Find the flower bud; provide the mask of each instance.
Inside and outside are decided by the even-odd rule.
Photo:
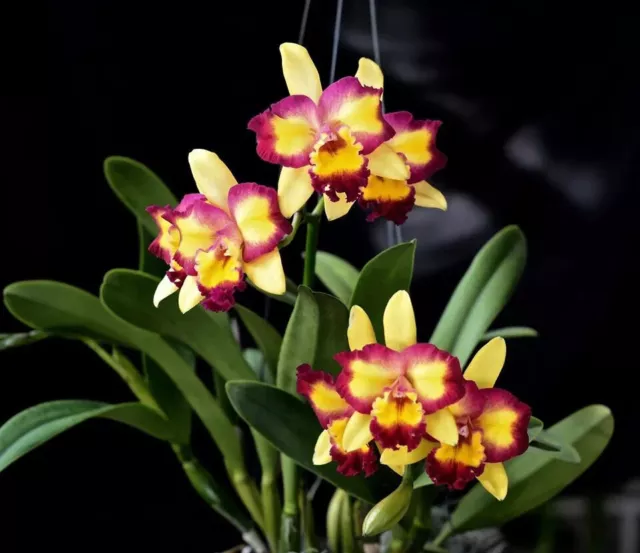
[[[403,480],[398,488],[372,508],[365,518],[362,531],[364,536],[371,536],[379,534],[390,529],[400,521],[406,513],[410,505],[413,489],[412,482],[408,480]]]

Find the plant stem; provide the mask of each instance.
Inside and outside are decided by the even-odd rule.
[[[292,232],[288,235],[279,243],[278,248],[282,249],[288,246],[294,239],[297,233],[301,223],[302,219],[301,212],[296,212],[293,217],[292,222]]]
[[[453,527],[448,521],[442,528],[440,532],[436,538],[430,543],[435,546],[439,546],[453,533]]]
[[[270,549],[273,553],[276,553],[278,549],[278,537],[280,529],[280,525],[281,505],[277,483],[276,475],[263,473],[261,480],[261,488],[262,504],[265,522],[265,534],[269,543]]]
[[[95,340],[89,339],[84,339],[83,343],[93,351],[118,374],[127,385],[140,402],[162,413],[162,411],[151,394],[147,385],[142,376],[134,366],[123,357],[119,361],[116,359],[98,344]]]
[[[254,482],[244,468],[234,468],[227,466],[227,470],[231,478],[234,487],[238,495],[249,512],[256,524],[263,530],[265,526],[261,496]]]
[[[319,232],[319,227],[324,207],[324,199],[322,195],[313,211],[305,216],[307,227],[303,280],[303,285],[312,287],[315,279],[315,269]]]
[[[437,493],[437,488],[434,486],[420,488],[414,491],[414,498],[416,507],[411,527],[409,531],[405,553],[417,553],[421,551],[430,534],[432,526],[431,515],[431,507]]]
[[[299,476],[297,466],[292,459],[282,454],[281,461],[283,479],[284,499],[284,503],[281,522],[280,547],[279,551],[282,553],[288,553],[292,551],[298,551],[300,547],[300,514],[298,504]]]

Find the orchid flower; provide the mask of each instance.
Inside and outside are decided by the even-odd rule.
[[[271,294],[285,294],[285,277],[278,248],[279,241],[293,229],[279,211],[276,190],[254,183],[238,183],[230,171],[217,155],[205,150],[194,150],[189,155],[189,162],[199,193],[186,195],[176,208],[152,206],[147,209],[158,226],[159,233],[148,250],[171,266],[157,288],[153,300],[155,305],[179,289],[179,308],[184,313],[201,303],[205,308],[215,311],[226,311],[234,305],[234,292],[245,288],[245,275],[260,289]]]
[[[280,48],[284,77],[291,95],[272,105],[269,109],[253,118],[247,126],[257,134],[257,153],[265,161],[283,165],[278,185],[278,195],[281,211],[288,218],[301,208],[315,191],[326,196],[325,209],[329,220],[345,215],[352,203],[359,198],[371,172],[390,179],[405,179],[409,177],[409,169],[402,158],[384,143],[395,135],[391,124],[384,119],[381,105],[382,87],[369,84],[374,79],[373,74],[380,71],[377,65],[366,59],[362,59],[356,77],[346,77],[335,82],[323,91],[318,72],[306,49],[298,44],[285,43]]]
[[[361,58],[355,78],[348,77],[330,85],[323,93],[317,70],[306,49],[300,45],[288,43],[280,46],[284,76],[291,96],[250,121],[249,128],[257,133],[259,154],[264,160],[283,165],[278,186],[278,193],[281,210],[287,218],[303,206],[315,190],[326,195],[330,201],[324,202],[328,220],[334,220],[346,214],[357,199],[363,207],[371,210],[368,221],[381,216],[400,224],[414,205],[447,209],[445,197],[425,180],[446,164],[446,157],[436,149],[435,140],[440,121],[417,121],[406,111],[381,116],[381,98],[384,81],[383,73],[377,64],[366,58]],[[362,147],[358,157],[337,137],[326,142],[332,135],[307,122],[305,116],[292,109],[295,98],[299,105],[306,104],[310,114],[322,111],[324,106],[333,102],[340,103],[332,112],[339,114],[356,139],[353,148]],[[362,129],[383,128],[386,142],[379,143],[380,136],[365,143]],[[318,104],[315,112],[309,99]],[[341,123],[334,121],[325,130]],[[291,156],[294,150],[298,155],[294,161]]]
[[[477,478],[485,489],[499,500],[506,498],[508,487],[508,478],[503,462],[524,453],[529,443],[527,431],[532,409],[507,391],[493,387],[503,367],[506,355],[505,339],[495,338],[478,351],[465,372],[465,397],[447,409],[454,418],[460,439],[456,445],[442,444],[431,451],[427,457],[426,469],[435,484],[444,484],[453,489],[462,489],[473,477]]]
[[[345,449],[350,452],[375,439],[381,451],[381,462],[390,466],[399,472],[403,472],[403,466],[424,459],[438,442],[457,444],[457,431],[453,417],[443,416],[444,408],[454,404],[464,396],[465,388],[458,359],[430,344],[418,343],[414,311],[407,291],[399,291],[390,298],[384,311],[383,322],[386,346],[377,344],[372,324],[364,309],[354,305],[351,310],[348,331],[348,340],[351,351],[337,354],[335,358],[343,369],[337,380],[337,390],[355,410],[345,429],[343,440]]]
[[[309,365],[301,365],[297,371],[297,392],[308,399],[319,421],[324,429],[319,436],[314,450],[313,461],[314,465],[323,465],[335,460],[338,464],[337,470],[347,476],[353,476],[359,474],[363,470],[368,477],[378,469],[376,457],[371,447],[366,444],[354,451],[347,452],[344,448],[343,439],[344,431],[348,421],[353,412],[353,408],[337,393],[332,376],[321,371],[313,371]]]

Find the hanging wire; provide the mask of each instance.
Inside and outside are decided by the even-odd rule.
[[[302,17],[298,38],[298,44],[302,45],[305,37],[309,13],[311,4],[311,0],[305,0],[305,4]]]
[[[376,0],[369,0],[370,23],[374,62],[381,67],[381,57],[379,39],[379,34],[377,20]],[[391,220],[386,223],[386,228],[387,246],[390,247],[403,241],[401,229],[399,225],[395,225]],[[384,98],[382,101],[382,111],[385,112]]]
[[[337,0],[337,5],[334,29],[331,60],[329,84],[334,82],[336,70],[338,49],[339,45],[342,21],[343,6],[344,2],[343,0]]]

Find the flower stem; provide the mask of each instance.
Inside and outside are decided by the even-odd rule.
[[[302,219],[301,212],[297,211],[294,215],[292,221],[292,232],[288,235],[279,243],[278,248],[282,249],[288,246],[294,239],[297,233],[301,223]]]
[[[281,522],[280,545],[279,553],[288,553],[292,551],[298,551],[300,547],[300,513],[298,505],[299,476],[297,466],[292,459],[282,454],[281,459],[281,463],[283,479],[284,501]]]
[[[303,285],[312,287],[315,279],[315,268],[319,234],[319,227],[324,207],[324,199],[322,195],[313,211],[305,216],[307,227],[303,280]]]
[[[431,515],[431,507],[437,493],[437,488],[434,486],[418,488],[414,493],[414,498],[416,507],[411,527],[408,534],[406,553],[417,553],[421,552],[424,544],[427,540],[430,534],[432,526]]]

